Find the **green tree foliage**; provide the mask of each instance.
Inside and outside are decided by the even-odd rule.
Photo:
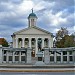
[[[71,47],[75,47],[75,35],[71,34],[73,35],[68,35],[68,30],[65,28],[61,28],[56,34],[56,44],[55,42],[56,46],[56,47],[61,48]]]
[[[68,35],[65,35],[61,40],[56,42],[56,47],[61,48],[71,47],[75,47],[75,42],[73,37]]]
[[[56,34],[56,39],[58,42],[61,38],[62,40],[62,37],[65,37],[63,36],[68,35],[68,31],[67,28],[62,28],[61,26],[61,28]]]

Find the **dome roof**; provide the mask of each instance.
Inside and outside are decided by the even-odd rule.
[[[32,9],[32,12],[32,13],[29,14],[28,18],[33,17],[37,18],[36,14],[35,13],[34,14]]]

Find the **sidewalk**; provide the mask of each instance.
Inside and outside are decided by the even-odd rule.
[[[0,64],[0,72],[75,72],[75,65],[74,64],[60,65],[56,65],[58,64],[54,65],[50,65],[38,66],[33,65],[29,64]]]

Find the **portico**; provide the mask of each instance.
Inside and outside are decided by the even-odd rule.
[[[47,47],[51,47],[49,46],[50,42],[49,43],[50,39],[46,38],[33,38],[35,37],[31,38],[17,38],[16,41],[16,48],[20,47],[18,48],[25,47],[26,47],[26,44],[29,48],[30,47],[34,46],[35,42],[36,43],[37,46],[38,46],[38,43],[37,44],[36,42],[38,42],[38,40],[40,39],[41,40],[42,48]]]
[[[28,37],[24,38],[19,38],[15,39],[16,41],[16,48],[23,48],[21,47],[25,48],[29,48],[28,47],[32,48],[32,53],[34,51],[36,54],[39,50],[40,47],[41,51],[44,47],[50,47],[50,39],[46,37],[45,38],[43,37],[38,38],[40,37],[34,37],[26,38]]]

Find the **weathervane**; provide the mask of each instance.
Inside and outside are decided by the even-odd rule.
[[[33,8],[31,9],[32,11],[33,14]]]

